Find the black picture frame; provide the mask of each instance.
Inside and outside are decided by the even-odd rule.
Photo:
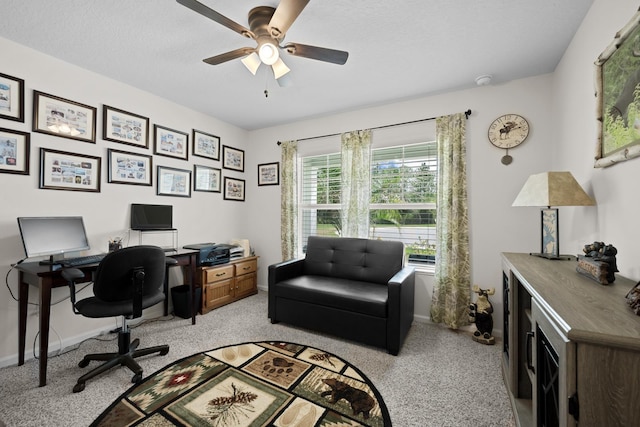
[[[150,123],[149,118],[133,113],[113,107],[107,105],[103,105],[103,126],[102,139],[143,148],[149,148],[149,129]]]
[[[99,157],[43,148],[40,148],[40,174],[39,189],[47,189],[90,192],[100,192],[101,166],[101,158]]]
[[[189,137],[188,133],[155,124],[154,127],[154,154],[185,160],[188,160]]]
[[[214,160],[220,160],[220,151],[221,141],[220,137],[194,129],[192,131],[192,152],[194,156],[197,156],[207,158]]]
[[[224,188],[223,199],[225,200],[240,201],[245,202],[245,180],[241,179],[228,177],[224,177]]]
[[[164,166],[157,166],[157,195],[180,197],[191,197],[191,170],[181,169]]]
[[[6,74],[0,73],[0,118],[13,121],[24,122],[25,118],[24,112],[25,108],[24,96],[24,80],[16,77],[11,76]]]
[[[279,185],[279,162],[274,162],[272,163],[258,164],[258,186]]]
[[[10,129],[0,128],[0,173],[4,173],[29,175],[30,159],[30,133]]]
[[[90,143],[96,143],[96,118],[97,108],[49,94],[33,90],[33,131],[37,132]]]
[[[153,157],[149,155],[135,153],[113,149],[108,149],[108,183],[148,186],[152,186],[153,176]]]
[[[222,151],[223,163],[223,168],[240,172],[244,172],[244,150],[239,149],[224,145]]]
[[[221,169],[196,164],[194,167],[194,191],[210,192],[221,193]]]

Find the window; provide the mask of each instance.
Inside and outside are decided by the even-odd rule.
[[[410,260],[432,262],[435,254],[435,221],[436,215],[437,151],[435,141],[377,149],[372,150],[370,222],[370,238],[378,238],[403,241]],[[341,235],[340,212],[341,160],[339,152],[333,154],[303,157],[301,164],[301,198],[300,211],[302,248],[303,252],[309,235],[337,236]]]

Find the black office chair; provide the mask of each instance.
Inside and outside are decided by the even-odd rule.
[[[130,342],[130,333],[126,320],[141,317],[143,310],[164,300],[163,285],[167,266],[177,263],[174,259],[165,257],[164,251],[160,247],[140,245],[121,249],[107,254],[98,266],[95,273],[93,286],[94,296],[76,302],[75,283],[84,277],[84,273],[76,268],[65,269],[61,274],[69,284],[74,313],[93,318],[100,318],[116,316],[122,316],[122,327],[118,334],[118,353],[87,354],[79,363],[79,367],[85,367],[93,360],[107,362],[80,377],[72,392],[84,391],[86,381],[118,365],[128,367],[134,374],[131,382],[138,383],[142,381],[143,368],[133,359],[155,353],[166,356],[170,346],[164,345],[138,350],[139,339]]]

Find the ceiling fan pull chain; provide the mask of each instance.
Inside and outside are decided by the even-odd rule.
[[[267,72],[265,72],[265,88],[264,92],[265,98],[268,98],[269,94],[268,88],[269,78],[269,73]]]

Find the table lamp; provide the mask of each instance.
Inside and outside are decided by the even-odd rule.
[[[541,212],[541,252],[530,254],[550,259],[568,259],[568,256],[561,256],[559,250],[559,230],[558,209],[551,206],[591,206],[597,203],[585,192],[569,171],[561,172],[547,172],[531,175],[527,180],[511,206],[531,206],[542,207]]]

